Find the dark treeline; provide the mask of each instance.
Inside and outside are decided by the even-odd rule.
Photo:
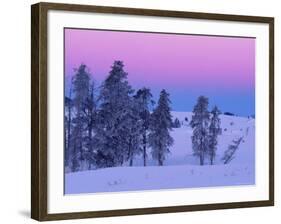
[[[174,125],[179,126],[179,121],[173,122],[172,120],[169,95],[164,88],[161,92],[156,106],[152,94],[149,88],[143,88],[136,91],[131,87],[127,79],[127,74],[124,70],[124,66],[122,61],[115,61],[112,66],[108,75],[101,85],[97,87],[94,82],[87,66],[82,64],[75,72],[70,84],[68,96],[65,97],[65,166],[72,172],[83,170],[100,168],[121,166],[125,164],[132,166],[136,156],[141,156],[143,160],[143,166],[147,166],[147,149],[150,148],[153,160],[157,161],[158,165],[162,166],[173,140],[169,133]]]
[[[169,132],[174,128],[180,128],[181,124],[178,118],[172,119],[169,94],[164,88],[161,92],[157,104],[154,101],[150,89],[145,87],[135,91],[129,83],[127,78],[128,74],[124,70],[124,65],[122,61],[114,61],[109,73],[100,86],[97,87],[87,66],[83,64],[77,69],[74,70],[75,74],[73,76],[65,98],[65,167],[71,172],[101,168],[122,166],[126,165],[133,166],[135,157],[142,158],[143,166],[147,166],[148,151],[159,166],[163,165],[166,158],[174,141]],[[193,128],[192,145],[194,156],[199,158],[200,165],[203,165],[207,157],[212,165],[216,156],[217,142],[217,137],[221,132],[219,115],[222,114],[216,106],[210,111],[208,111],[208,100],[205,96],[200,96],[193,110],[193,115],[189,124]]]

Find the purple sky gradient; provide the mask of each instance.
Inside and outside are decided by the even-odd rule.
[[[78,68],[81,63],[85,63],[90,69],[94,79],[100,84],[108,74],[111,66],[114,60],[123,60],[130,84],[135,88],[148,87],[152,89],[156,101],[157,101],[159,92],[164,87],[171,95],[172,104],[173,110],[184,111],[190,111],[198,96],[203,94],[209,97],[211,105],[217,104],[224,111],[228,111],[245,116],[255,113],[255,39],[251,38],[224,37],[189,35],[160,34],[152,33],[126,32],[73,29],[65,29],[65,74],[67,77],[74,75],[73,68]]]

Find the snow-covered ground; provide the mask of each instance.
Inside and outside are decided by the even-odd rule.
[[[192,113],[188,112],[172,112],[173,119],[178,118],[182,124],[181,128],[174,128],[171,134],[174,139],[174,144],[170,149],[171,152],[164,162],[165,166],[159,167],[149,154],[148,167],[143,167],[141,158],[135,158],[133,167],[125,167],[109,168],[65,174],[65,194],[88,193],[126,191],[147,190],[204,187],[239,185],[248,185],[255,184],[255,120],[251,118],[221,115],[221,123],[222,133],[219,137],[218,142],[218,147],[215,165],[209,165],[199,166],[199,162],[197,158],[192,155],[192,146],[191,142],[192,130],[188,124],[191,119]],[[224,165],[221,159],[229,144],[240,136],[244,138],[238,149],[233,160],[229,164]]]

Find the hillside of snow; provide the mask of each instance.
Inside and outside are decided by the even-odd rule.
[[[160,167],[151,157],[149,151],[148,166],[143,168],[141,157],[135,158],[133,167],[125,166],[126,167],[109,168],[71,173],[65,173],[65,194],[89,193],[106,192],[127,191],[168,189],[196,187],[206,187],[238,185],[248,185],[255,184],[255,120],[251,118],[240,117],[234,116],[220,115],[222,132],[218,139],[218,149],[216,153],[215,165],[208,165],[207,161],[205,166],[200,166],[198,159],[192,155],[192,144],[191,142],[192,130],[189,124],[192,116],[192,112],[172,112],[173,119],[178,118],[182,124],[180,128],[174,128],[170,134],[174,139],[174,144],[170,149],[170,153],[164,162],[164,166]],[[240,137],[244,138],[238,149],[233,160],[228,164],[224,165],[221,159],[225,151],[232,142],[231,141]]]

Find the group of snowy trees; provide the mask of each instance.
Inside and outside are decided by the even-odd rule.
[[[73,172],[86,169],[112,167],[121,166],[126,163],[132,166],[134,158],[141,155],[143,159],[143,165],[147,166],[147,148],[151,149],[152,158],[161,166],[169,152],[169,147],[173,144],[173,140],[169,133],[174,125],[179,125],[178,121],[174,122],[172,120],[169,95],[164,89],[161,91],[158,103],[152,111],[154,103],[150,89],[146,88],[142,88],[135,92],[128,82],[127,77],[128,74],[124,71],[124,65],[122,61],[114,61],[114,62],[108,75],[101,85],[97,88],[86,65],[82,64],[75,72],[70,84],[68,96],[65,99],[65,166]]]
[[[220,120],[219,115],[221,114],[220,110],[215,106],[209,113],[208,108],[208,98],[204,97],[205,96],[200,96],[197,101],[196,105],[194,106],[192,119],[190,125],[193,129],[192,141],[192,145],[194,156],[199,157],[200,165],[204,165],[206,158],[210,159],[209,160],[211,165],[213,165],[216,154],[217,146],[218,142],[217,138],[221,133]]]
[[[159,166],[163,165],[166,158],[174,141],[169,132],[174,128],[180,128],[181,124],[178,118],[172,119],[169,95],[164,88],[161,92],[156,106],[151,92],[149,88],[142,88],[136,91],[130,85],[127,78],[128,74],[124,70],[124,65],[122,61],[114,61],[114,62],[108,75],[101,85],[97,87],[87,66],[83,64],[76,70],[68,87],[68,92],[65,97],[65,167],[72,172],[100,168],[113,167],[127,165],[133,166],[134,159],[138,156],[142,158],[143,166],[147,166],[148,150]],[[198,157],[200,165],[204,165],[207,159],[209,164],[214,164],[218,142],[218,137],[221,133],[221,122],[219,117],[221,113],[217,106],[213,107],[211,111],[208,110],[208,98],[200,95],[193,110],[192,120],[188,123],[193,130],[192,139],[192,146],[194,156]],[[233,142],[226,151],[222,160],[224,164],[230,163],[243,138]],[[188,122],[188,118],[184,119]]]

